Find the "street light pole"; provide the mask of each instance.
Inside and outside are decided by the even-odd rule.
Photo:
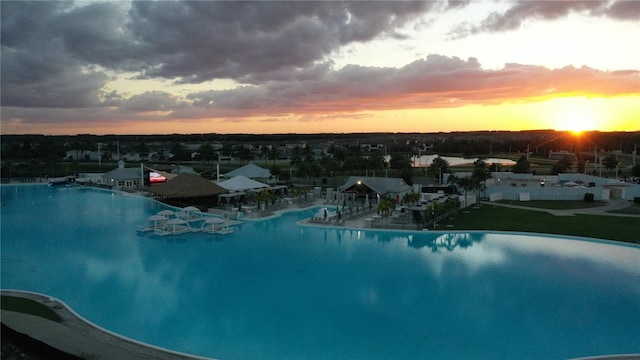
[[[587,173],[587,165],[589,162],[589,160],[586,160],[585,163],[584,168],[585,166],[584,171],[585,176]]]
[[[602,177],[602,163],[599,163],[599,176]]]

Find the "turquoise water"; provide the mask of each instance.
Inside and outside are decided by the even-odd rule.
[[[561,358],[640,352],[640,250],[637,245],[523,234],[405,232],[342,230],[297,225],[295,221],[312,216],[317,209],[289,212],[273,219],[243,222],[229,235],[184,234],[173,238],[137,233],[135,227],[166,206],[144,198],[85,188],[54,188],[33,185],[1,186],[1,276],[2,288],[35,291],[59,298],[91,322],[128,337],[168,349],[222,359],[376,359]]]

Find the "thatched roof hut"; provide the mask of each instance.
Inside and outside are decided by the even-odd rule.
[[[165,202],[180,206],[191,205],[202,205],[199,207],[205,207],[217,205],[217,195],[229,192],[220,186],[198,175],[188,174],[181,174],[163,184],[154,186],[147,188],[149,192],[153,193],[155,197]]]

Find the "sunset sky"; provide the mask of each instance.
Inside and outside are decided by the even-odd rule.
[[[640,131],[640,1],[450,1],[295,1],[275,2],[213,1],[1,2],[1,130],[3,134],[89,134],[416,132],[549,129],[566,130]]]

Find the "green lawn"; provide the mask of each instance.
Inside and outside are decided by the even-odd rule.
[[[450,230],[486,230],[509,231],[545,233],[570,235],[628,242],[640,244],[640,219],[631,217],[624,217],[597,215],[556,216],[542,211],[525,210],[489,205],[482,205],[475,207],[468,207],[468,213],[462,211],[451,222],[451,227],[445,227],[445,221],[438,228]]]
[[[11,311],[24,313],[39,316],[57,322],[62,322],[62,318],[54,311],[48,307],[36,301],[20,297],[8,296],[3,295],[0,299],[0,304],[2,309]]]

